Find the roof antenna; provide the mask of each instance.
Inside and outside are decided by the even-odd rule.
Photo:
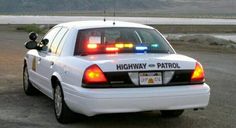
[[[105,23],[106,19],[106,8],[104,3],[104,19],[103,19]]]
[[[113,16],[114,18],[113,25],[115,25],[115,21],[116,13],[116,0],[114,0],[114,9]]]
[[[105,23],[106,19],[106,10],[104,8],[104,19],[103,19]]]

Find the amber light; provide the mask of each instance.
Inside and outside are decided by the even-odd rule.
[[[93,44],[91,43],[87,45],[87,48],[90,49],[96,49],[97,48],[97,44]]]
[[[86,70],[84,74],[84,78],[83,82],[87,84],[96,83],[106,83],[107,81],[107,80],[104,74],[100,68],[95,64],[90,66],[86,69]]]
[[[131,44],[124,44],[124,47],[127,48],[133,48],[133,44],[129,43]]]
[[[115,44],[115,47],[118,48],[133,48],[133,44],[131,43],[124,43],[126,44],[122,43]]]
[[[115,47],[107,47],[106,50],[108,52],[118,52],[119,49]]]
[[[118,48],[124,48],[124,44],[115,44],[115,47]]]
[[[192,82],[204,82],[205,78],[205,75],[204,70],[202,66],[199,62],[197,62],[194,70],[192,74],[191,81]]]

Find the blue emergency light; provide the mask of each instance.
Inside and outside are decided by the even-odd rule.
[[[148,49],[148,47],[146,46],[137,46],[134,48],[138,51],[144,51]]]

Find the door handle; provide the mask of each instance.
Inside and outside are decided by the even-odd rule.
[[[41,58],[38,59],[38,64],[42,63],[41,62]]]

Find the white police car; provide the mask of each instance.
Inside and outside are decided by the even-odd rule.
[[[62,123],[68,122],[74,112],[89,116],[100,114],[111,113],[138,112],[143,111],[160,110],[163,116],[177,117],[183,113],[184,109],[197,109],[206,107],[208,105],[210,93],[210,88],[204,81],[204,71],[200,63],[193,59],[183,55],[177,54],[165,38],[154,28],[144,25],[126,22],[110,21],[82,21],[80,22],[74,22],[59,24],[52,28],[43,38],[40,42],[35,41],[38,35],[34,33],[30,34],[30,41],[25,43],[26,48],[31,49],[27,53],[24,59],[24,67],[23,80],[24,90],[27,95],[32,95],[38,89],[49,97],[54,100],[54,107],[57,120]]]

